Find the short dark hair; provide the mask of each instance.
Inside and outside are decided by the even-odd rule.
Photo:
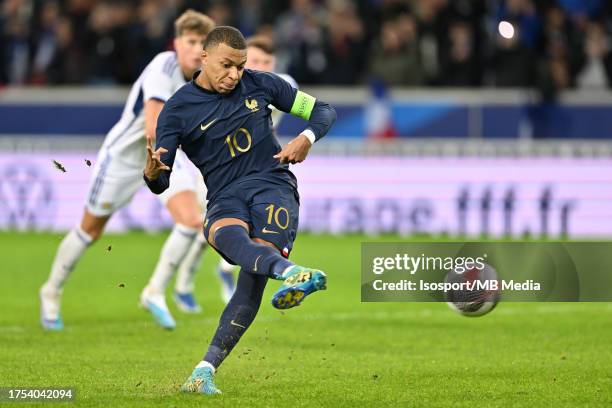
[[[233,49],[244,50],[247,48],[245,38],[239,30],[230,26],[218,26],[209,33],[204,43],[203,48],[207,50],[220,44],[224,43]]]
[[[263,35],[256,35],[251,37],[247,41],[247,47],[253,47],[257,48],[261,50],[265,53],[270,55],[274,55],[275,49],[274,43],[271,38]]]

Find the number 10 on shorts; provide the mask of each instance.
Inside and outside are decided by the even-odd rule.
[[[289,226],[289,213],[287,209],[283,207],[277,207],[273,204],[271,204],[265,208],[268,213],[267,223],[271,225],[273,220],[274,220],[275,225],[284,230]]]

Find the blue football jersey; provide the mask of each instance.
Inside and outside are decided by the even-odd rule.
[[[202,172],[208,191],[208,199],[212,200],[219,193],[232,184],[247,180],[259,180],[279,184],[290,184],[297,189],[297,180],[286,164],[282,164],[272,156],[281,151],[281,147],[273,131],[270,104],[285,112],[291,112],[298,91],[283,79],[272,73],[245,70],[241,80],[233,91],[224,95],[204,89],[195,83],[196,74],[193,80],[181,88],[168,100],[158,118],[156,134],[156,148],[163,147],[169,151],[161,156],[162,162],[172,168],[177,147],[180,146],[189,158]]]

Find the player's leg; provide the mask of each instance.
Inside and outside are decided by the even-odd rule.
[[[126,168],[121,162],[111,160],[110,156],[102,152],[94,168],[88,191],[86,209],[79,225],[67,234],[58,248],[51,270],[49,278],[40,290],[41,308],[41,322],[45,328],[58,330],[62,328],[62,321],[60,313],[60,302],[62,289],[70,274],[87,248],[102,235],[105,226],[112,214],[130,201],[133,196],[143,183],[141,174],[142,170]]]
[[[269,187],[257,190],[250,209],[252,227],[251,236],[255,240],[265,241],[273,244],[284,257],[288,257],[290,253],[297,234],[297,229],[299,221],[299,197],[295,188],[288,187]],[[308,296],[317,291],[326,289],[327,277],[322,271],[297,265],[294,265],[284,271],[282,275],[284,281],[272,298],[272,305],[279,309],[288,309],[299,305]]]
[[[196,367],[191,375],[181,389],[186,392],[201,392],[207,394],[221,393],[213,383],[214,372],[229,354],[254,320],[259,308],[267,280],[266,276],[241,270],[239,276],[235,293],[221,315],[218,327],[204,358]]]
[[[165,300],[165,290],[169,282],[179,265],[184,259],[202,229],[202,220],[195,192],[191,190],[184,190],[172,195],[167,202],[167,207],[175,222],[173,229],[163,246],[155,270],[146,287],[142,291],[140,299],[143,307],[151,312],[157,323],[164,328],[172,329],[176,326],[176,322],[170,313]]]
[[[156,287],[157,297],[163,299],[162,309],[164,314],[169,315],[163,294],[168,283],[174,273],[178,270],[174,298],[180,310],[193,313],[199,312],[200,308],[193,295],[193,285],[194,275],[199,267],[202,255],[207,245],[202,236],[202,227],[205,198],[205,187],[202,177],[180,148],[176,156],[173,171],[170,177],[170,187],[159,196],[160,200],[169,211],[177,228],[182,225],[198,231],[191,241],[183,239],[176,239],[176,235],[171,235],[166,242],[159,261],[152,278],[152,287]],[[177,259],[167,263],[166,248],[178,248],[173,254]]]
[[[252,240],[249,234],[249,226],[245,221],[235,218],[223,218],[212,222],[210,228],[204,230],[206,234],[208,230],[208,242],[216,249],[227,259],[238,265],[245,271],[249,273],[261,275],[275,279],[283,279],[282,276],[285,271],[291,268],[294,265],[281,255],[277,249]]]
[[[235,291],[235,281],[234,274],[237,269],[237,266],[233,265],[225,260],[226,259],[221,258],[216,268],[217,276],[219,277],[221,284],[221,294],[223,301],[228,304]]]
[[[110,216],[95,216],[86,210],[79,225],[71,230],[63,239],[58,248],[52,265],[50,274],[47,280],[40,289],[41,313],[41,323],[45,329],[54,330],[62,330],[63,324],[60,313],[60,306],[62,290],[65,283],[81,257],[90,245],[100,237],[107,222]]]
[[[201,257],[209,245],[201,232],[192,245],[178,269],[176,278],[174,298],[179,309],[187,313],[198,313],[201,309],[194,297],[195,286],[194,284],[195,276],[201,263]],[[236,284],[234,274],[238,267],[221,258],[216,268],[216,272],[221,284],[221,296],[225,304],[227,304],[235,291]]]
[[[106,224],[111,215],[98,217],[86,210],[79,225],[70,231],[64,238],[59,246],[54,259],[49,277],[43,286],[46,291],[61,291],[71,272],[80,258],[89,246],[100,237]]]
[[[298,217],[298,205],[297,198],[292,189],[266,188],[255,185],[250,192],[247,186],[243,186],[244,195],[237,194],[240,198],[224,197],[222,204],[210,206],[205,232],[210,242],[224,257],[241,266],[237,289],[224,311],[215,334],[203,361],[198,364],[182,389],[188,392],[198,392],[212,394],[220,392],[214,384],[213,379],[215,371],[234,347],[255,318],[268,277],[293,279],[294,283],[286,281],[283,286],[302,291],[302,298],[317,290],[324,289],[325,275],[321,272],[300,267],[289,262],[280,252],[289,255],[296,232]],[[286,213],[286,219],[282,220],[280,216],[266,215],[267,211],[276,206],[284,208]],[[245,202],[249,203],[248,214],[244,215],[235,209]],[[239,218],[228,217],[224,218],[220,215],[232,213],[243,216]],[[278,228],[271,229],[270,221],[275,220]],[[270,240],[263,238],[260,234],[269,234]],[[249,220],[254,230],[252,230],[245,220]],[[257,234],[255,229],[264,231]]]
[[[208,246],[206,241],[202,232],[199,232],[180,265],[178,269],[175,283],[174,298],[178,308],[186,313],[199,313],[201,309],[194,296],[195,285],[194,284],[195,276],[199,268],[203,254]]]
[[[251,273],[262,274],[275,279],[286,280],[272,300],[274,307],[283,309],[298,306],[309,294],[326,288],[326,275],[321,271],[295,265],[287,260],[297,233],[299,214],[299,201],[296,190],[291,187],[265,186],[256,183],[241,186],[242,201],[249,203],[248,214],[244,219],[249,219],[252,229],[241,218],[218,218],[218,213],[223,213],[223,207],[220,203],[211,206],[205,231],[211,244],[226,258],[236,264],[240,265],[243,270]],[[274,248],[251,240],[252,236],[273,244]],[[221,201],[232,203],[232,198],[228,197]]]

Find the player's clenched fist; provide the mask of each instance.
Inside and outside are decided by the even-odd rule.
[[[304,161],[311,147],[311,141],[303,134],[299,134],[296,138],[292,140],[276,155],[273,157],[278,159],[282,163],[288,163],[292,164],[299,163]]]
[[[153,180],[157,179],[163,170],[170,170],[170,168],[163,163],[160,158],[162,154],[167,152],[166,148],[160,147],[154,152],[151,139],[147,139],[147,156],[145,168],[144,173],[148,180]]]

